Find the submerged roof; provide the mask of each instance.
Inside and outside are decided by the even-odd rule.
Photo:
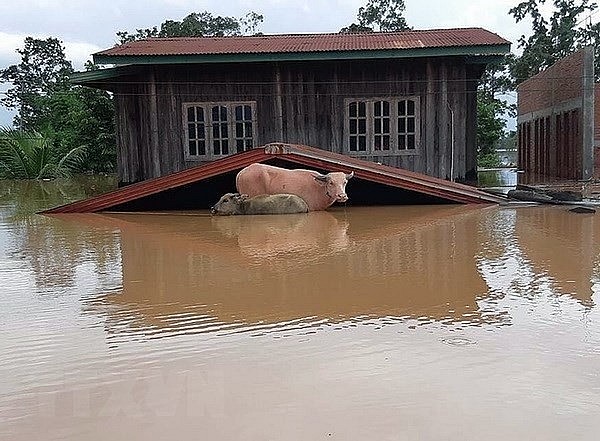
[[[106,194],[47,210],[44,214],[99,212],[122,207],[128,203],[186,186],[239,170],[244,167],[256,162],[263,162],[275,159],[282,159],[288,163],[321,170],[350,172],[354,170],[355,178],[368,182],[418,193],[446,202],[463,203],[500,203],[506,199],[485,192],[469,186],[359,159],[306,146],[291,144],[273,143],[265,146],[237,154],[172,174],[130,185]]]
[[[392,32],[278,35],[207,37],[153,38],[126,43],[94,54],[94,61],[99,64],[157,63],[249,61],[317,59],[396,57],[463,55],[502,55],[510,50],[510,42],[494,33],[481,28],[456,28],[454,29],[414,30],[398,32]]]

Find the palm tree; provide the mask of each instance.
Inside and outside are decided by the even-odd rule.
[[[86,152],[84,145],[72,149],[65,154],[57,152],[50,137],[36,131],[27,131],[0,127],[0,178],[7,179],[45,179],[61,177],[67,177],[80,166],[85,158]]]

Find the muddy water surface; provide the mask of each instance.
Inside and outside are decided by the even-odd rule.
[[[46,186],[44,191],[1,183],[0,214],[0,439],[103,440],[107,439],[340,440],[469,439],[594,440],[600,432],[600,334],[599,294],[600,218],[595,215],[577,215],[555,207],[530,208],[418,207],[342,208],[304,215],[211,218],[204,213],[67,215],[52,218],[29,214],[38,207],[56,204],[76,191]]]

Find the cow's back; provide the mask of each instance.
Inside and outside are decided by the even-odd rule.
[[[327,202],[323,200],[324,192],[321,185],[315,181],[314,177],[318,175],[318,172],[309,170],[299,169],[290,170],[265,164],[255,163],[241,170],[236,177],[236,184],[238,192],[243,194],[247,194],[251,197],[266,194],[272,195],[277,194],[294,194],[302,198],[308,205],[310,210],[321,210],[328,207]]]
[[[266,187],[268,180],[267,172],[263,164],[255,163],[244,168],[236,175],[236,187],[239,194],[246,194],[251,197],[257,196],[263,194],[269,194]]]
[[[286,214],[305,213],[309,211],[308,205],[306,203],[301,197],[293,194],[278,194],[274,195],[261,195],[249,198],[243,202],[243,214]]]

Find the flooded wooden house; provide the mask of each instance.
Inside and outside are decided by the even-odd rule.
[[[110,91],[114,94],[116,108],[119,183],[127,184],[164,176],[274,142],[309,145],[326,151],[445,179],[458,180],[471,178],[476,170],[476,90],[478,82],[488,63],[496,61],[509,52],[510,43],[496,34],[479,28],[378,33],[239,36],[235,37],[167,38],[141,40],[114,47],[94,54],[95,63],[114,67],[73,75],[75,83]]]

